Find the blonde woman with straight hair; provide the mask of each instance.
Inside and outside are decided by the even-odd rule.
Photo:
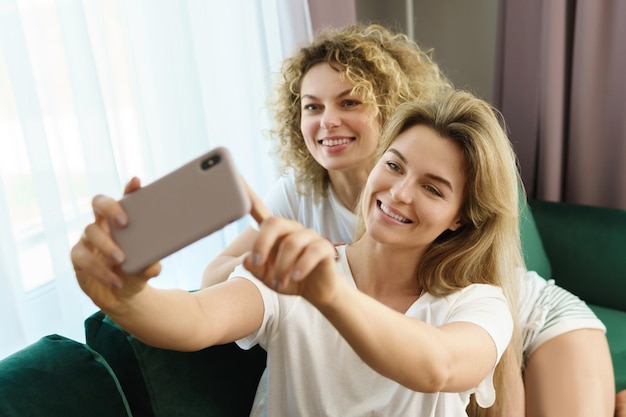
[[[434,245],[423,255],[418,272],[426,291],[443,296],[466,286],[471,282],[481,282],[496,283],[503,288],[509,302],[515,323],[513,341],[497,368],[494,377],[494,384],[501,393],[494,407],[482,409],[474,400],[468,409],[469,416],[479,416],[524,415],[520,397],[519,386],[511,372],[519,368],[522,361],[522,348],[517,318],[518,280],[524,268],[519,237],[518,198],[520,193],[511,194],[511,189],[524,189],[516,169],[516,157],[508,140],[502,140],[504,124],[501,114],[484,102],[470,99],[470,94],[457,92],[441,106],[410,103],[400,106],[395,116],[390,120],[381,139],[377,156],[382,157],[398,135],[412,125],[427,125],[443,137],[452,137],[461,144],[468,162],[468,184],[475,190],[475,194],[468,193],[464,208],[465,218],[462,223],[474,225],[458,232],[455,238]],[[363,217],[358,218],[355,239],[364,233]]]

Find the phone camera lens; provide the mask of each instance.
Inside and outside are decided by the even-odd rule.
[[[201,167],[203,170],[207,170],[211,168],[220,162],[220,157],[219,155],[215,155],[203,161],[202,160]]]

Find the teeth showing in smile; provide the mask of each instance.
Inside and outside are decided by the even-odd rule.
[[[324,146],[331,146],[329,147],[345,144],[351,142],[351,139],[347,138],[344,138],[340,139],[324,139],[319,142]]]
[[[394,213],[385,205],[381,202],[379,202],[379,206],[382,211],[387,215],[392,218],[400,222],[405,223],[410,223],[410,220]]]

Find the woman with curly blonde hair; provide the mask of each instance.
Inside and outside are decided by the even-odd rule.
[[[279,157],[283,176],[271,190],[265,201],[274,215],[300,220],[334,242],[346,242],[346,236],[352,236],[354,228],[354,212],[360,192],[374,163],[382,126],[397,107],[407,101],[424,100],[428,101],[452,90],[452,85],[429,54],[403,34],[391,32],[383,26],[375,25],[351,25],[341,29],[329,28],[317,35],[315,39],[284,60],[276,87],[276,95],[271,105],[274,115],[275,125],[271,133],[276,140],[274,151]],[[201,287],[224,281],[232,270],[241,263],[257,232],[254,227],[249,227],[206,267]]]
[[[293,170],[298,173],[296,177],[299,192],[306,194],[312,193],[325,198],[330,180],[328,170],[316,160],[310,152],[301,130],[302,116],[307,111],[293,111],[302,106],[302,84],[307,72],[318,64],[328,64],[341,79],[352,86],[351,94],[359,97],[362,105],[370,108],[372,121],[377,130],[397,107],[404,102],[417,100],[430,101],[452,89],[451,84],[432,60],[429,54],[402,34],[394,34],[384,27],[377,25],[364,26],[352,25],[341,29],[330,28],[320,34],[307,46],[302,48],[283,62],[280,81],[277,86],[277,96],[273,104],[275,127],[271,134],[277,139],[276,150],[282,163],[282,171]]]

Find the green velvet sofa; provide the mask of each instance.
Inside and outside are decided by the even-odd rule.
[[[265,352],[257,347],[249,351],[240,350],[235,344],[222,345],[190,353],[161,350],[145,345],[123,331],[102,313],[96,313],[85,320],[86,345],[57,335],[47,336],[0,362],[0,417],[26,416],[99,417],[133,416],[137,417],[210,416],[248,416],[256,386],[265,365]],[[626,211],[532,200],[522,216],[522,239],[528,267],[573,292],[588,302],[606,325],[618,390],[626,388],[626,235]]]

